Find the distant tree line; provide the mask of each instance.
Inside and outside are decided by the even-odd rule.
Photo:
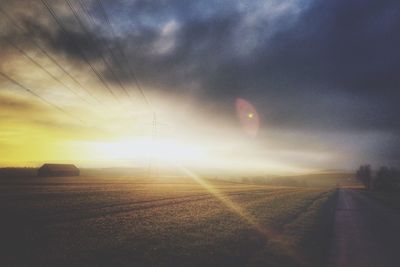
[[[35,168],[26,167],[24,168],[13,168],[7,167],[9,168],[0,168],[0,177],[36,177],[37,175],[37,169]]]
[[[373,175],[370,165],[363,165],[359,167],[356,173],[356,178],[364,185],[367,190],[374,191],[378,191],[393,192],[400,191],[400,172],[398,169],[391,167],[380,167]]]
[[[245,177],[240,179],[243,183],[260,184],[278,186],[286,186],[301,187],[305,187],[310,185],[306,182],[308,181],[293,178],[289,177]]]

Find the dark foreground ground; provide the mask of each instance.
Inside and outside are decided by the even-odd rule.
[[[361,190],[345,189],[340,189],[335,219],[335,226],[333,243],[328,266],[333,267],[375,267],[379,266],[386,267],[396,267],[400,266],[400,210],[385,204],[395,204],[376,201],[378,200],[373,197],[373,193],[366,193]]]
[[[134,181],[130,179],[102,178],[57,178],[40,179],[31,177],[25,178],[0,179],[0,242],[0,266],[322,266],[326,257],[334,212],[336,189],[278,187],[207,181],[201,185],[191,180],[170,182],[162,181]]]

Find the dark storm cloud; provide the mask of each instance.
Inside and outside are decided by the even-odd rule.
[[[9,20],[5,20],[9,23],[7,37],[19,38],[18,40],[27,44],[31,43],[31,39],[35,39],[44,43],[49,51],[58,54],[62,54],[67,56],[72,60],[83,61],[83,54],[90,60],[95,60],[99,58],[99,55],[93,47],[106,41],[103,37],[95,34],[93,34],[93,40],[89,34],[88,36],[85,32],[74,19],[73,17],[67,16],[59,16],[62,25],[66,31],[59,27],[55,20],[51,18],[42,5],[42,9],[38,16],[46,19],[41,21],[34,17],[23,14],[18,17],[14,17],[13,19],[18,22],[19,27],[13,27]],[[40,5],[36,2],[36,6],[40,7]],[[18,31],[14,29],[23,29]]]
[[[400,36],[397,32],[400,27],[400,3],[396,1],[369,1],[321,0],[311,2],[293,25],[280,29],[263,21],[258,26],[256,34],[262,34],[269,30],[274,31],[272,37],[258,37],[259,42],[244,57],[238,56],[237,45],[245,41],[246,36],[235,35],[235,31],[240,27],[244,15],[236,10],[205,18],[185,20],[177,36],[175,49],[167,55],[151,57],[142,66],[149,78],[155,74],[162,78],[159,85],[168,84],[170,88],[183,88],[192,81],[197,81],[204,90],[203,94],[206,98],[224,103],[238,97],[245,97],[255,102],[263,115],[266,124],[273,125],[287,129],[300,129],[312,131],[322,131],[353,132],[370,131],[395,136],[400,134],[400,122],[397,118],[400,111],[399,100],[400,70]],[[385,157],[400,148],[400,141],[392,137],[390,141],[385,141]]]
[[[232,0],[217,1],[103,1],[119,38],[114,39],[95,1],[91,3],[91,11],[99,23],[91,28],[96,35],[97,45],[114,47],[123,46],[129,58],[117,62],[109,55],[105,56],[120,73],[119,77],[127,82],[132,78],[119,68],[121,62],[127,60],[145,86],[182,94],[195,92],[203,101],[219,103],[222,109],[230,108],[235,98],[244,97],[255,103],[265,123],[283,129],[300,129],[304,131],[352,132],[373,131],[395,136],[400,134],[400,121],[396,118],[400,111],[399,99],[400,39],[400,3],[396,1],[356,0],[270,1],[273,5],[265,7],[258,1],[246,3]],[[99,54],[94,52],[93,43],[67,11],[59,15],[70,31],[70,36],[66,37],[54,23],[37,22],[31,15],[20,20],[55,53],[59,53],[78,61],[82,61],[81,50],[93,61],[99,61]],[[116,82],[109,69],[104,67],[103,72],[111,82]],[[400,143],[394,137],[390,143],[394,151],[400,148]],[[51,3],[67,10],[62,0]],[[40,16],[49,16],[44,9]]]
[[[202,93],[206,98],[221,102],[243,96],[255,101],[271,123],[284,127],[305,127],[332,130],[371,130],[394,131],[400,130],[400,124],[395,119],[399,110],[397,102],[399,95],[397,91],[400,79],[397,73],[400,61],[398,49],[400,42],[400,37],[396,31],[400,25],[399,3],[395,1],[313,1],[299,16],[296,22],[288,27],[272,26],[266,21],[262,21],[258,24],[256,35],[274,31],[273,35],[265,38],[258,36],[258,41],[245,56],[238,56],[237,45],[246,41],[246,35],[235,34],[246,16],[234,8],[225,8],[223,13],[205,17],[198,16],[190,19],[184,16],[176,18],[182,24],[175,37],[176,44],[170,53],[159,55],[149,53],[153,40],[139,53],[131,51],[133,66],[140,69],[143,80],[153,83],[157,81],[159,87],[187,90],[187,85],[195,81],[199,83],[203,89]],[[127,43],[134,43],[134,39],[127,38]],[[142,12],[139,7],[132,16]],[[146,13],[151,12],[151,8],[144,8]]]
[[[398,129],[399,125],[395,121],[389,122],[397,116],[397,99],[399,95],[396,90],[400,80],[396,73],[400,62],[399,53],[396,48],[400,43],[400,39],[396,33],[396,29],[400,26],[399,13],[399,3],[394,1],[377,2],[373,1],[321,1],[315,3],[302,17],[297,25],[288,31],[276,36],[272,51],[262,58],[260,62],[267,62],[269,77],[280,77],[279,83],[285,82],[288,88],[301,91],[299,95],[311,97],[309,103],[313,106],[317,105],[320,100],[327,102],[327,98],[332,97],[332,105],[321,106],[321,109],[327,108],[328,113],[326,119],[333,119],[330,115],[330,106],[337,105],[344,111],[338,114],[350,123],[349,127],[393,128]],[[351,101],[345,107],[335,95]],[[319,116],[311,116],[318,119]]]

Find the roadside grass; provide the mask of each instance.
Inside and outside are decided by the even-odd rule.
[[[365,191],[365,194],[370,197],[377,200],[378,201],[383,204],[392,208],[399,209],[400,209],[400,196],[399,192],[371,192]]]
[[[297,212],[288,214],[294,215],[292,219],[287,219],[286,223],[282,223],[280,226],[282,230],[279,236],[270,240],[263,250],[258,253],[260,256],[251,263],[255,266],[324,266],[329,247],[333,229],[333,219],[335,210],[337,195],[336,189],[327,191],[319,192],[317,197],[313,197],[311,193],[304,194],[300,201],[308,204],[298,206],[297,208],[302,207]],[[292,204],[292,207],[296,206]]]
[[[297,219],[285,226],[285,234],[287,242],[294,246],[304,257],[306,266],[325,266],[325,263],[333,234],[333,227],[334,217],[338,194],[336,189],[322,194],[320,198],[316,199]]]
[[[16,266],[32,265],[41,266],[320,266],[324,259],[330,234],[336,190],[324,188],[279,187],[216,182],[211,185],[224,197],[219,199],[206,189],[195,183],[150,183],[126,182],[120,183],[89,180],[85,182],[67,179],[59,183],[28,184],[0,186],[1,207],[7,217],[7,224],[3,221],[0,225],[9,232],[8,238],[13,239],[16,251],[9,251],[9,259]],[[23,258],[21,251],[27,251]]]

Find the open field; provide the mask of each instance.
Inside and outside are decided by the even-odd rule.
[[[324,260],[332,225],[336,190],[324,188],[279,187],[210,181],[197,182],[187,179],[170,182],[138,180],[123,178],[95,178],[91,177],[69,178],[0,178],[1,237],[2,266],[245,266],[256,266],[268,264],[268,266],[320,266]]]

